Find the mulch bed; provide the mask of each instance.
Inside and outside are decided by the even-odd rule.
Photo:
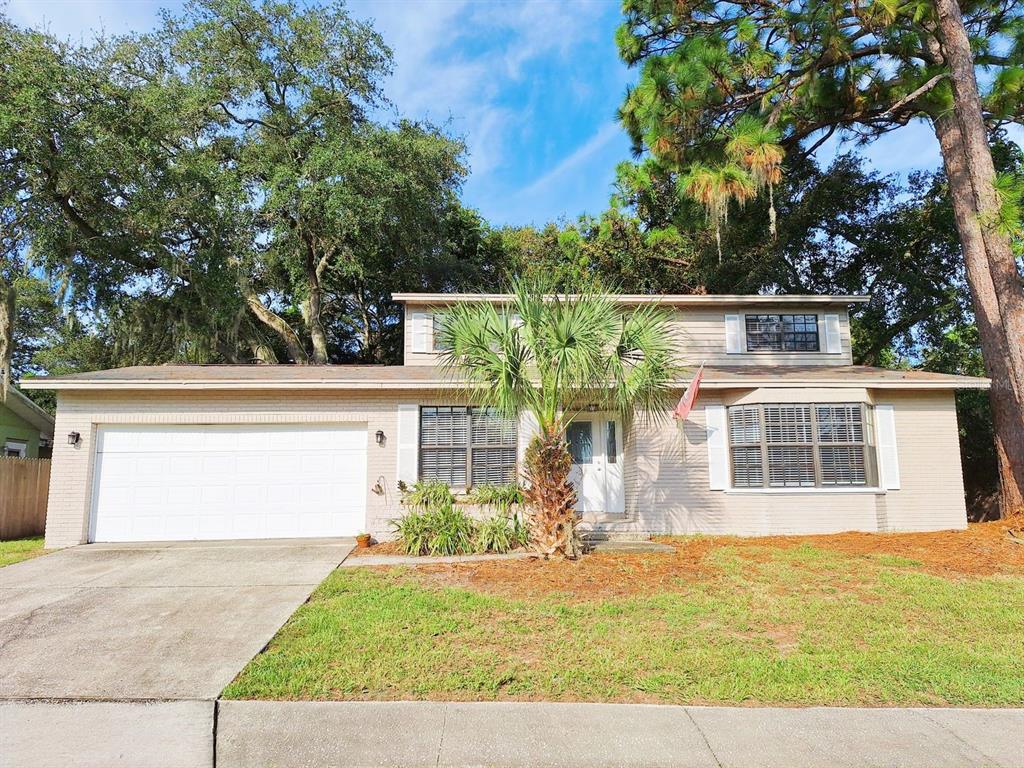
[[[439,586],[456,586],[508,597],[539,598],[549,595],[564,595],[586,600],[636,596],[649,594],[699,580],[717,578],[721,573],[710,556],[716,549],[731,548],[747,561],[766,562],[772,558],[773,551],[804,545],[872,559],[885,555],[903,558],[912,569],[949,578],[1024,573],[1024,545],[1013,543],[1007,535],[1008,523],[998,522],[971,524],[966,531],[891,534],[849,533],[810,536],[734,537],[656,537],[658,541],[672,545],[674,553],[591,553],[574,562],[536,559],[419,566],[415,570],[415,578]],[[361,554],[386,554],[398,551],[395,541],[373,546]]]

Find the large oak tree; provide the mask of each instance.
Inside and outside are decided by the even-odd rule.
[[[158,32],[76,45],[0,20],[0,198],[4,211],[4,252],[51,281],[64,306],[133,354],[113,356],[123,362],[280,360],[306,364],[353,360],[384,361],[395,351],[400,309],[390,301],[390,291],[457,285],[484,269],[483,223],[459,204],[458,191],[465,174],[463,144],[436,127],[389,118],[379,84],[390,68],[390,53],[372,27],[350,17],[340,3],[308,6],[289,0],[194,0],[176,14],[166,14]],[[4,274],[0,289],[13,284]]]

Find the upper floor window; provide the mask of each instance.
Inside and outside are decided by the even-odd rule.
[[[437,352],[445,351],[448,347],[444,342],[444,330],[445,322],[448,316],[444,313],[436,312],[432,314],[432,351]]]
[[[419,479],[445,482],[452,486],[468,487],[483,484],[505,485],[516,481],[517,427],[515,420],[501,417],[493,408],[456,406],[423,406],[420,410]]]
[[[820,347],[817,315],[757,314],[759,315],[746,315],[745,321],[746,329],[746,348],[748,352],[763,351],[778,351],[815,352],[820,351]]]
[[[847,404],[772,404],[729,407],[729,439],[732,461],[732,485],[738,488],[763,487],[781,488],[796,487],[872,486],[877,483],[875,449],[872,434],[872,410],[862,403]]]

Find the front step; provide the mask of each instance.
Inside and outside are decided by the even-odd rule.
[[[581,539],[586,550],[593,552],[611,552],[632,553],[643,552],[672,553],[676,550],[669,545],[653,542],[648,534],[629,532],[597,531],[588,531],[581,534]]]
[[[587,529],[580,532],[581,538],[586,542],[607,542],[611,541],[620,542],[643,542],[652,540],[650,534],[641,532],[629,531],[619,531],[599,529]]]

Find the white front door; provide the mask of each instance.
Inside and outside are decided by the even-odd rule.
[[[622,433],[620,419],[612,413],[586,413],[579,416],[567,426],[566,438],[573,461],[570,478],[577,490],[577,510],[581,512],[620,514],[625,511],[624,496]]]
[[[365,527],[367,430],[366,424],[298,424],[290,425],[176,425],[100,426],[97,435],[91,541],[142,541],[353,536]]]

